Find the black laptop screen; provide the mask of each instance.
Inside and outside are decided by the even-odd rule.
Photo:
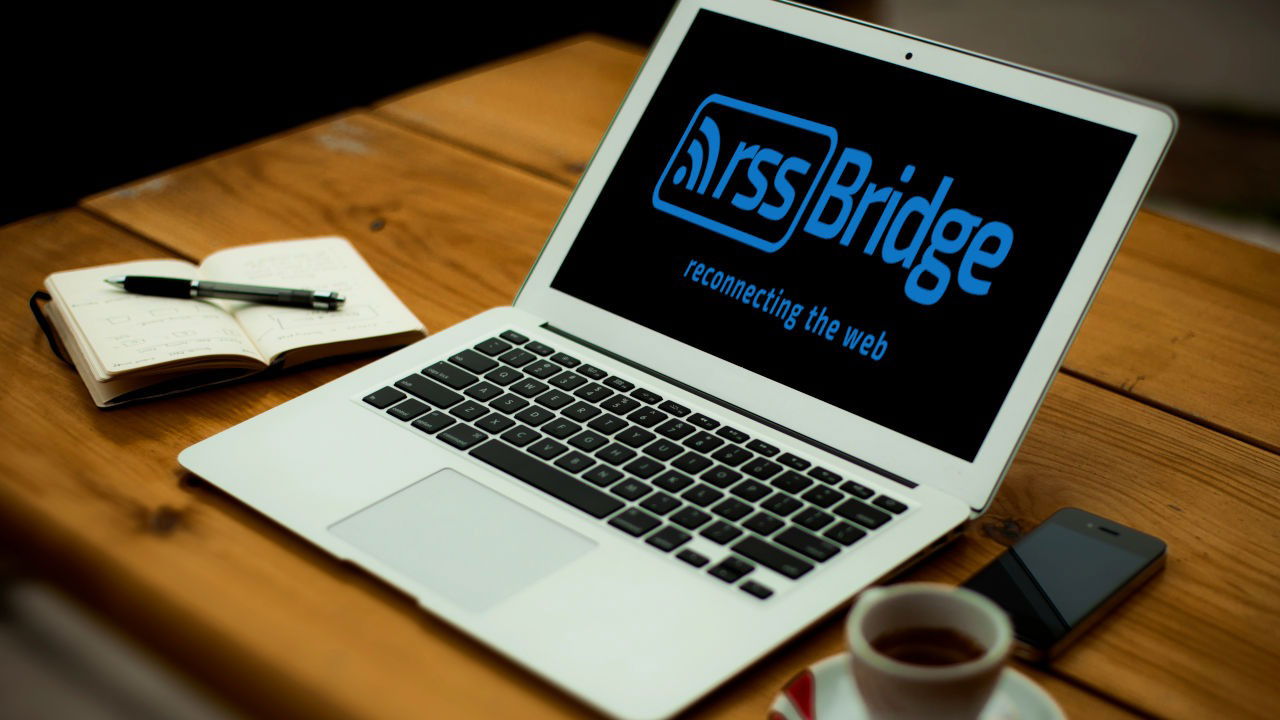
[[[703,10],[696,18],[556,276],[552,287],[966,460],[974,459],[1134,140],[1132,135],[998,95]]]

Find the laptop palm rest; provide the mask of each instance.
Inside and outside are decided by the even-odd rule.
[[[331,526],[330,531],[357,548],[433,592],[475,613],[484,611],[595,548],[595,542],[511,500],[452,469],[443,469],[385,498]]]

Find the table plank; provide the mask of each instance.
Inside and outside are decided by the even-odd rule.
[[[1139,215],[1065,363],[1067,370],[1116,390],[1234,434],[1273,451],[1280,451],[1280,424],[1275,421],[1275,409],[1280,406],[1280,388],[1266,359],[1280,356],[1280,255],[1143,212]],[[409,126],[471,146],[571,184],[579,174],[568,170],[585,165],[641,62],[643,51],[587,36],[514,62],[492,65],[474,73],[411,91],[375,109]]]
[[[1257,628],[1275,626],[1280,597],[1274,548],[1280,511],[1274,498],[1280,472],[1277,456],[1079,380],[1060,375],[991,513],[958,544],[913,577],[958,582],[998,552],[1001,546],[982,532],[991,522],[1011,521],[1028,529],[1063,505],[1079,505],[1164,537],[1172,546],[1169,567],[1161,578],[1059,663],[1059,672],[1152,712],[1180,715],[1226,710],[1259,715],[1280,699],[1269,678],[1278,666],[1276,651],[1252,642]],[[94,199],[89,206],[168,245],[194,254],[276,233],[318,231],[306,217],[332,218],[416,311],[447,314],[421,282],[423,276],[461,296],[450,308],[479,307],[492,295],[511,297],[521,272],[503,272],[482,292],[454,282],[451,276],[478,273],[487,260],[467,260],[467,253],[513,253],[527,264],[563,199],[563,188],[357,114],[337,121],[359,128],[366,153],[344,155],[315,140],[329,129],[320,125],[172,173],[166,185],[141,194],[125,191]],[[367,581],[356,596],[338,594],[333,602],[378,619],[361,624],[361,633],[377,644],[393,643],[396,656],[418,663],[461,663],[468,668],[451,680],[503,684],[502,703],[529,693],[541,713],[573,712],[558,697],[521,673],[492,674],[487,654],[400,603],[396,615],[374,609],[393,594]],[[498,215],[487,231],[502,250],[490,250],[463,220],[415,227],[409,220],[438,222],[442,212],[432,204],[443,175],[470,188],[501,184],[500,196],[521,198]],[[218,626],[249,648],[304,634],[321,644],[349,642],[347,624],[332,628],[336,616],[322,613],[295,617],[288,630],[233,629],[210,598],[189,607],[201,626]],[[785,651],[733,683],[706,704],[710,714],[756,717],[763,706],[748,707],[762,687],[773,688],[798,666]],[[291,673],[295,683],[335,696],[336,707],[385,710],[305,658],[288,658],[277,671]],[[279,559],[279,572],[298,573],[295,592],[327,597],[336,591],[323,557],[298,548],[292,563]],[[277,532],[254,542],[254,526],[241,518],[239,507],[200,495],[199,502],[215,504],[219,532],[242,532],[226,547],[269,553],[259,545],[283,541]],[[234,554],[216,559],[225,584],[242,592],[257,579],[245,576]],[[416,272],[397,267],[443,247],[458,260]],[[187,442],[225,427],[232,415],[217,413],[182,431]],[[395,221],[374,233],[356,208],[396,208]],[[428,682],[421,691],[471,709],[461,690]],[[152,473],[172,472],[177,443],[152,449],[159,463]],[[817,634],[837,638],[802,659],[809,663],[838,645],[838,633],[827,624]],[[427,622],[430,630],[403,641],[407,623]],[[354,650],[343,658],[354,666],[379,662]],[[258,601],[291,604],[289,591],[272,587],[281,594]],[[450,164],[448,174],[431,169],[438,160]],[[191,228],[192,217],[206,218],[204,226]],[[205,563],[196,547],[186,549]]]

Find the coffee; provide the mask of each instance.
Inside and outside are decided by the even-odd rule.
[[[959,664],[977,659],[985,653],[985,648],[967,635],[949,628],[910,627],[890,631],[878,636],[871,644],[876,651],[901,662],[926,666],[939,666]]]

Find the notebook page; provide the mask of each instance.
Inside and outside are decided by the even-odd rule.
[[[202,279],[323,291],[337,291],[347,299],[338,311],[316,310],[246,303],[226,303],[228,308],[263,355],[273,361],[279,354],[300,348],[423,330],[423,326],[385,284],[348,241],[338,236],[246,245],[220,251],[208,256],[202,264],[200,272]]]
[[[73,337],[93,366],[94,376],[104,381],[113,375],[155,365],[190,363],[209,356],[239,355],[266,362],[243,331],[224,309],[206,301],[155,297],[127,293],[104,282],[105,278],[118,275],[144,275],[192,277],[196,269],[188,263],[175,260],[144,260],[55,273],[46,278],[46,286],[68,319]]]

